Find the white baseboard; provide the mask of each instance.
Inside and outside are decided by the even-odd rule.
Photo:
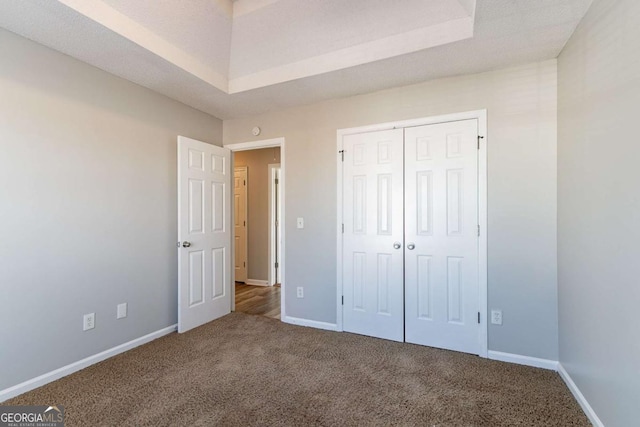
[[[159,330],[104,351],[52,371],[3,390],[0,390],[0,403],[61,378],[114,356],[174,332],[177,328],[177,324],[172,326]]]
[[[337,331],[337,325],[333,323],[324,322],[293,317],[286,316],[281,320],[286,323],[295,325],[315,328],[320,329],[333,331]]]
[[[250,279],[246,279],[245,282],[246,285],[259,286],[270,286],[268,281],[264,280]]]
[[[580,405],[592,424],[596,427],[604,427],[604,425],[579,389],[572,379],[569,374],[564,368],[561,363],[558,363],[558,371],[561,377],[573,395]]]
[[[532,357],[515,354],[489,350],[488,353],[488,358],[494,360],[541,368],[556,371],[558,370],[558,362],[553,360]]]

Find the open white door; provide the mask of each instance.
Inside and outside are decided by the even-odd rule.
[[[179,274],[178,311],[178,332],[184,332],[230,313],[231,279],[231,233],[229,191],[231,185],[230,150],[180,136],[178,140],[178,247]]]

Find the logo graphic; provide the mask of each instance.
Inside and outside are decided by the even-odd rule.
[[[0,406],[0,427],[64,427],[64,408],[60,405],[53,405],[49,406]]]

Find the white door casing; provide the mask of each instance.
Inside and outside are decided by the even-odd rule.
[[[476,354],[480,353],[478,291],[478,152],[477,146],[478,125],[476,119],[405,128],[405,338],[406,342]]]
[[[403,325],[404,321],[403,304],[403,129],[390,130],[344,136],[344,145],[344,231],[343,294],[344,298],[343,315],[343,326],[345,331],[399,341],[404,341]]]
[[[286,157],[286,142],[284,137],[280,137],[271,139],[229,144],[224,146],[233,152],[275,147],[279,147],[281,151],[280,172],[280,180],[279,191],[281,203],[280,220],[281,224],[286,224]],[[280,262],[280,266],[281,302],[281,320],[285,322],[294,323],[296,318],[291,318],[287,316],[286,311],[285,298],[287,293],[286,289],[287,285],[286,264],[286,227],[280,227],[281,239],[280,237],[281,246],[280,250],[282,255]]]
[[[245,282],[247,278],[248,249],[247,242],[248,235],[247,222],[247,190],[248,172],[247,167],[234,167],[234,248],[235,258],[234,256],[235,281]]]
[[[270,265],[269,272],[269,285],[273,285],[277,283],[281,283],[281,269],[280,267],[282,258],[281,249],[282,245],[281,236],[281,209],[280,184],[280,164],[268,164],[268,184],[269,200],[269,261]]]
[[[231,234],[230,197],[231,178],[230,163],[231,155],[228,149],[180,136],[178,140],[178,271],[179,276],[178,309],[178,332],[184,332],[229,313],[231,304]]]

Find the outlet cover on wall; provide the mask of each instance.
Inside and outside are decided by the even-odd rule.
[[[127,303],[117,304],[117,319],[119,319],[127,317]]]
[[[297,287],[297,298],[303,298],[304,296],[304,292],[303,287]]]
[[[500,310],[491,310],[491,323],[497,325],[502,325],[502,311]]]
[[[85,314],[83,317],[83,331],[85,331],[96,328],[95,327],[95,313],[88,313],[90,314]]]

